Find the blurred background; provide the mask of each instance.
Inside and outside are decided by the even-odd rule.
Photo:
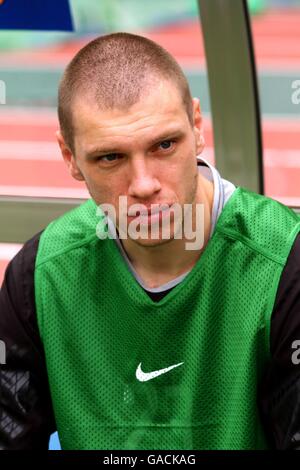
[[[33,31],[0,31],[0,80],[6,83],[6,104],[0,104],[0,196],[25,196],[87,198],[88,194],[83,184],[72,179],[65,167],[55,140],[55,131],[57,127],[56,105],[58,83],[65,66],[81,47],[96,36],[115,31],[126,31],[144,35],[159,43],[174,55],[183,68],[189,80],[193,95],[200,98],[204,119],[206,147],[203,156],[214,163],[214,145],[204,45],[196,0],[70,0],[75,32],[66,33]],[[288,205],[300,207],[300,92],[298,103],[292,101],[292,84],[300,78],[300,0],[251,0],[249,4],[259,84],[260,103],[263,120],[264,173],[266,194]],[[22,245],[16,244],[0,243],[0,285],[7,264]],[[54,449],[58,444],[55,437],[51,444]]]

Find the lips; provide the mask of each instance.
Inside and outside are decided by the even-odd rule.
[[[145,217],[155,215],[166,211],[170,209],[171,204],[163,203],[165,204],[152,204],[150,208],[141,207],[141,209],[139,209],[133,206],[129,207],[128,212],[128,217],[137,217],[141,216]]]
[[[133,208],[129,207],[128,212],[128,222],[134,221],[138,222],[143,225],[155,224],[161,222],[163,218],[167,216],[169,212],[171,204],[164,203],[166,204],[152,204],[152,207],[148,208],[143,207],[139,210],[133,207]]]

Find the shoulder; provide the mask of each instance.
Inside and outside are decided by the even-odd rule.
[[[286,206],[270,198],[252,192],[243,188],[237,188],[225,206],[217,225],[217,230],[232,238],[237,239],[257,251],[284,265],[297,235],[300,231],[300,219],[298,215]]]
[[[36,263],[37,268],[48,259],[52,259],[75,248],[85,245],[97,239],[97,226],[103,217],[96,204],[92,199],[90,199],[74,209],[66,213],[49,224],[44,231],[40,240]]]

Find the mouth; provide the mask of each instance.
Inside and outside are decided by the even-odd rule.
[[[144,206],[139,210],[129,208],[128,212],[127,217],[129,221],[138,220],[140,224],[147,225],[151,223],[156,223],[162,221],[164,218],[169,217],[171,204],[163,203],[165,204],[153,204],[148,208]]]

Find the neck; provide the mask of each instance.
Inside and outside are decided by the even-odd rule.
[[[198,186],[194,203],[194,208],[197,202],[203,204],[204,210],[204,243],[200,248],[189,250],[186,249],[186,244],[191,242],[185,238],[174,239],[152,246],[144,246],[130,239],[123,240],[123,246],[133,266],[147,287],[153,288],[168,282],[193,268],[193,267],[201,255],[209,239],[211,227],[211,216],[213,200],[213,184],[207,180],[200,174],[198,176]],[[193,214],[193,224],[195,228],[195,214]]]

